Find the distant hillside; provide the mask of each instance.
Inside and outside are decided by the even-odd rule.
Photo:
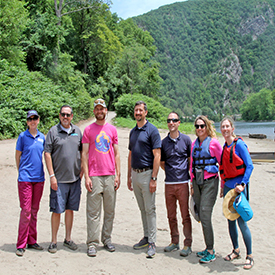
[[[187,116],[203,113],[214,119],[219,119],[222,113],[238,113],[242,103],[250,93],[258,93],[262,88],[275,89],[274,71],[275,67],[275,0],[190,0],[161,7],[146,14],[133,18],[140,28],[148,30],[155,40],[157,51],[155,58],[161,64],[160,74],[164,81],[161,90],[160,100],[165,106],[175,110]]]

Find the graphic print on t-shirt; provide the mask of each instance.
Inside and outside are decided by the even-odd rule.
[[[96,151],[100,152],[101,153],[105,154],[109,153],[110,149],[110,137],[103,131],[101,131],[96,137],[95,143]]]

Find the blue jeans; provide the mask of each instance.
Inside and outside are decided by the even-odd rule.
[[[238,220],[232,221],[228,220],[228,225],[230,237],[233,245],[234,250],[239,248],[238,239],[238,234],[237,225],[236,221],[238,222],[238,225],[241,231],[246,248],[247,252],[247,256],[248,255],[252,254],[252,239],[250,230],[248,227],[247,222],[244,221],[241,217],[241,216],[237,219]],[[230,188],[225,185],[224,186],[224,197],[227,193],[227,192],[231,190],[231,188]],[[247,186],[246,186],[243,192],[248,199],[248,193]]]

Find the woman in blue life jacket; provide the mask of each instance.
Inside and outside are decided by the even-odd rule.
[[[239,193],[243,192],[248,200],[249,198],[249,180],[253,169],[253,165],[246,143],[240,138],[236,138],[234,131],[234,122],[230,117],[226,117],[221,121],[220,126],[221,132],[225,140],[220,167],[221,180],[221,186],[220,197],[223,197],[232,189]],[[225,257],[224,260],[229,261],[240,258],[240,250],[238,242],[238,235],[237,222],[242,233],[244,242],[246,247],[246,252],[247,254],[245,263],[243,269],[252,269],[254,262],[252,254],[252,240],[251,233],[246,222],[240,217],[235,221],[228,220],[228,224],[229,232],[233,247],[232,252]]]
[[[201,258],[199,263],[208,263],[213,261],[216,259],[214,247],[214,236],[212,224],[212,211],[216,201],[218,191],[219,179],[218,171],[219,173],[218,162],[219,164],[222,150],[221,146],[216,137],[215,131],[211,123],[206,116],[200,115],[195,119],[195,130],[197,138],[192,144],[191,149],[190,165],[191,189],[191,193],[198,211],[199,216],[202,226],[206,249],[197,253],[197,256]]]
[[[37,250],[44,250],[37,242],[37,215],[39,208],[41,198],[43,193],[44,183],[44,173],[42,160],[42,156],[44,148],[45,140],[44,134],[38,131],[37,127],[39,123],[39,116],[36,110],[30,110],[27,114],[27,123],[28,129],[20,134],[17,140],[15,157],[18,174],[18,191],[21,210],[19,223],[16,256],[23,256],[26,247]]]

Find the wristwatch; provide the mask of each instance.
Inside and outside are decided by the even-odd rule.
[[[156,181],[158,179],[155,177],[151,177],[152,180]]]

